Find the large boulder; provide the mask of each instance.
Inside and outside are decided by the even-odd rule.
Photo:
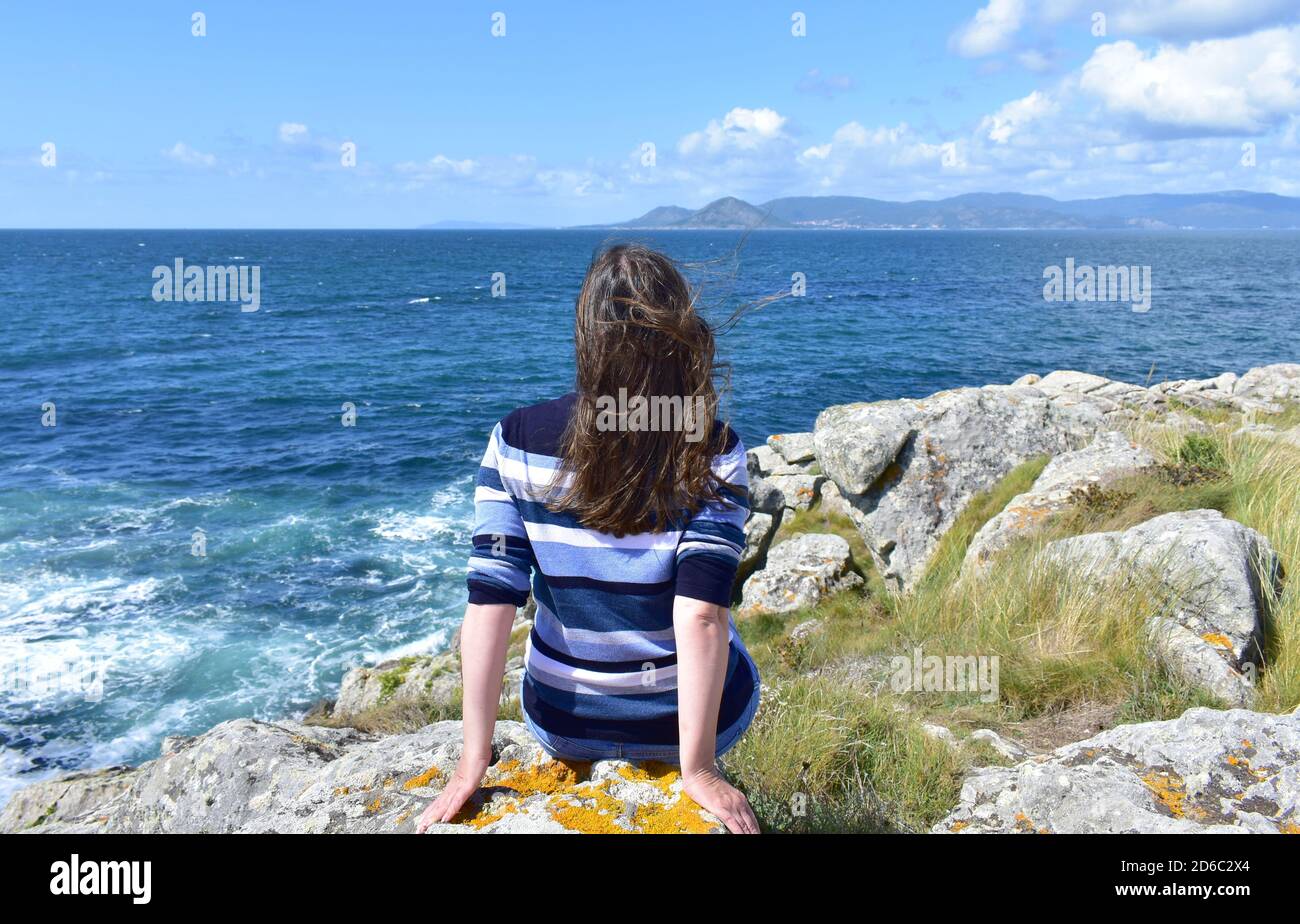
[[[62,833],[411,833],[421,812],[453,774],[461,749],[461,723],[450,721],[429,725],[414,733],[375,738],[356,731],[242,719],[224,723],[130,772],[128,786],[108,786],[78,773],[19,792],[0,816],[0,830]],[[711,833],[722,831],[721,823],[683,794],[678,772],[664,765],[603,761],[592,764],[558,762],[547,756],[522,724],[498,721],[493,743],[496,759],[480,789],[454,823],[434,825],[430,833]]]
[[[1237,709],[1224,711],[1195,707],[1176,720],[1120,726],[1010,767],[987,767],[973,771],[964,782],[957,807],[932,829],[939,833],[1300,833],[1300,713],[1273,715]]]
[[[797,535],[778,543],[769,549],[765,566],[749,577],[743,585],[740,615],[745,616],[761,612],[781,613],[812,606],[829,594],[861,584],[863,579],[852,569],[851,552],[847,541],[837,535],[807,533]]]
[[[1252,702],[1254,683],[1260,665],[1270,606],[1281,592],[1281,560],[1263,535],[1210,509],[1166,514],[1124,531],[1087,534],[1052,542],[1039,554],[1044,561],[1066,566],[1091,581],[1116,582],[1153,579],[1162,597],[1147,629],[1158,656],[1188,680],[1206,688],[1231,704],[1244,705]],[[1205,649],[1188,648],[1189,634]],[[1182,633],[1171,631],[1170,623],[1187,631]]]
[[[1118,431],[1103,431],[1087,447],[1055,456],[1035,481],[1030,490],[1013,498],[1003,510],[984,525],[970,543],[963,565],[964,573],[976,572],[993,556],[1007,547],[1016,539],[1027,535],[1059,513],[1071,507],[1077,498],[1075,492],[1092,486],[1105,487],[1122,478],[1152,467],[1157,462],[1151,452],[1133,443]]]
[[[872,553],[882,577],[894,590],[907,591],[920,579],[939,541],[975,495],[992,487],[1014,467],[1037,455],[1061,453],[1085,446],[1102,425],[1102,413],[1093,403],[1060,404],[1032,386],[990,386],[941,392],[924,399],[907,399],[829,407],[818,416],[814,433],[818,461],[850,505],[850,515]]]

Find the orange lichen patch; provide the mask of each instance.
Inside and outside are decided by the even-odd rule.
[[[350,787],[346,786],[342,786],[340,787],[336,787],[333,791],[333,796],[338,797],[348,795],[351,791]]]
[[[630,765],[619,767],[617,771],[623,779],[634,782],[654,782],[664,793],[679,777],[679,770],[672,765],[655,761],[648,761],[638,767]]]
[[[1203,640],[1212,645],[1221,649],[1232,650],[1233,646],[1231,640],[1221,633],[1206,633],[1201,636]]]
[[[1248,739],[1244,739],[1240,742],[1243,748],[1252,748],[1253,746],[1252,742]]]
[[[609,780],[598,785],[553,801],[549,808],[552,818],[566,829],[581,833],[604,834],[623,834],[634,833],[629,825],[617,823],[624,817],[625,807],[622,802],[610,795],[607,790]]]
[[[401,813],[395,820],[395,825],[401,825],[413,813],[410,809]]]
[[[1015,828],[1020,833],[1035,833],[1036,829],[1032,821],[1023,813],[1018,812],[1015,816]]]
[[[378,813],[382,807],[382,795],[377,797],[373,802],[369,803],[366,807],[366,811],[370,813]]]
[[[676,801],[668,805],[643,805],[636,810],[633,821],[640,833],[653,834],[707,834],[715,830],[714,824],[706,820],[699,805],[692,799],[683,793]]]
[[[954,833],[959,832],[969,826],[969,822],[961,820],[958,820],[953,822],[949,830]]]
[[[1300,826],[1294,819],[1290,819],[1279,824],[1279,832],[1283,834],[1300,834]]]
[[[403,790],[408,791],[427,786],[434,780],[438,779],[442,776],[442,772],[435,766],[422,773],[409,779],[403,783]]]
[[[472,817],[468,819],[465,823],[477,829],[483,828],[499,820],[507,815],[514,814],[518,811],[518,804],[513,801],[505,801],[501,803],[490,803],[485,805]]]
[[[382,784],[384,788],[388,788],[395,784],[395,780],[392,778],[386,778]]]
[[[591,766],[585,763],[554,760],[549,760],[520,769],[517,761],[510,761],[500,769],[507,771],[491,785],[513,790],[522,797],[538,793],[552,794],[570,789],[588,776]]]
[[[1175,817],[1180,818],[1185,817],[1184,803],[1187,797],[1182,778],[1176,774],[1152,771],[1147,774],[1142,778],[1147,787],[1151,789],[1157,800],[1163,806]]]

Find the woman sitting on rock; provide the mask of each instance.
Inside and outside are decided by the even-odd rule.
[[[464,748],[453,778],[421,817],[417,830],[452,819],[481,783],[492,757],[492,739],[512,621],[532,589],[537,610],[526,648],[520,700],[525,721],[544,749],[557,759],[659,761],[680,764],[685,792],[737,833],[758,833],[757,822],[747,801],[719,772],[714,759],[735,744],[751,722],[759,702],[759,674],[730,619],[729,604],[741,551],[748,501],[745,449],[733,430],[717,421],[713,331],[697,312],[688,285],[670,259],[642,246],[614,246],[595,256],[576,302],[576,391],[557,399],[513,411],[494,427],[478,472],[468,605],[461,633]]]

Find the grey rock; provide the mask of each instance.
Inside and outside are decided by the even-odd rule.
[[[861,584],[862,578],[851,570],[851,558],[848,543],[840,536],[808,533],[794,536],[769,548],[766,564],[745,581],[742,591],[741,616],[762,612],[787,612],[814,605],[829,594]]]
[[[750,513],[744,525],[745,543],[740,562],[739,570],[743,573],[750,570],[761,562],[766,554],[772,538],[780,523],[780,509],[776,515],[755,511]]]
[[[788,475],[801,474],[805,471],[803,467],[789,463],[771,447],[767,445],[761,445],[747,451],[746,457],[747,471],[751,478],[773,475]]]
[[[799,474],[788,475],[774,474],[764,480],[774,486],[780,493],[785,507],[795,510],[807,510],[817,503],[822,486],[826,479],[821,475]]]
[[[1157,461],[1152,454],[1117,431],[1102,431],[1087,447],[1055,456],[1035,481],[1030,490],[1013,498],[1002,511],[985,523],[970,543],[963,564],[964,573],[977,573],[994,555],[1007,547],[1016,539],[1027,535],[1073,504],[1075,491],[1094,485],[1105,487],[1122,478],[1153,467]]]
[[[375,738],[356,731],[241,719],[218,725],[181,750],[102,781],[78,773],[21,790],[0,817],[0,830],[60,833],[408,833],[453,772],[461,751],[460,722],[437,722],[414,733]],[[634,831],[683,830],[721,832],[718,820],[684,799],[677,773],[615,760],[572,766],[550,760],[521,723],[498,722],[493,744],[498,758],[458,823],[434,825],[430,833],[563,832],[615,829]],[[31,827],[32,818],[56,796],[59,808],[43,822]],[[633,806],[629,816],[611,817],[608,805]]]
[[[768,437],[767,445],[774,450],[783,458],[785,462],[794,465],[801,465],[813,462],[816,458],[816,453],[813,433],[809,432],[779,434]]]
[[[1176,674],[1194,685],[1207,690],[1231,707],[1247,708],[1253,704],[1255,690],[1244,674],[1228,666],[1221,651],[1222,646],[1213,644],[1175,621],[1162,617],[1152,617],[1146,623],[1148,640],[1156,657]]]
[[[1036,455],[1061,453],[1087,445],[1101,425],[1102,414],[1093,404],[1061,405],[1033,386],[988,386],[942,392],[920,400],[909,399],[830,407],[819,415],[814,433],[818,459],[824,471],[851,505],[851,516],[876,561],[879,571],[892,589],[907,591],[920,579],[939,541],[975,495],[992,487],[1014,467]]]
[[[1237,380],[1232,391],[1234,398],[1271,403],[1291,401],[1300,401],[1300,363],[1279,363],[1251,369]]]
[[[786,506],[786,501],[783,491],[774,478],[766,477],[750,473],[749,478],[750,510],[769,514],[779,515]]]
[[[1225,711],[1194,707],[1175,720],[1121,726],[1009,767],[980,768],[965,779],[957,807],[932,829],[937,833],[1272,833],[1294,829],[1300,813],[1300,713],[1276,715],[1237,709]]]
[[[818,503],[821,509],[828,514],[839,515],[852,519],[851,508],[849,504],[833,481],[825,479],[820,486],[820,495]]]
[[[98,807],[107,803],[130,789],[138,772],[134,768],[120,766],[95,770],[74,772],[31,784],[15,792],[0,813],[0,833],[31,831],[70,820],[93,816]]]
[[[1066,565],[1090,580],[1106,582],[1155,579],[1162,595],[1161,610],[1151,616],[1168,619],[1195,635],[1215,653],[1221,664],[1212,689],[1234,689],[1239,679],[1252,687],[1261,659],[1269,607],[1281,592],[1281,569],[1279,557],[1263,535],[1211,509],[1165,514],[1122,532],[1093,533],[1056,541],[1039,553],[1043,561]],[[1180,644],[1172,648],[1157,644],[1156,654],[1176,650],[1183,653],[1168,666],[1183,671],[1187,680],[1203,684],[1208,659],[1189,660]],[[1162,640],[1168,633],[1155,632],[1154,637]],[[1186,667],[1195,662],[1195,671]]]

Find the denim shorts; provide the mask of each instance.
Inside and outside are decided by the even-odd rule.
[[[549,734],[538,727],[524,710],[523,715],[525,724],[545,751],[556,759],[590,762],[605,759],[620,759],[632,761],[655,761],[677,765],[681,764],[678,745],[666,745],[618,742],[595,739],[574,739]],[[760,702],[761,683],[756,682],[750,701],[740,718],[717,737],[716,756],[720,756],[736,744],[752,722]]]

